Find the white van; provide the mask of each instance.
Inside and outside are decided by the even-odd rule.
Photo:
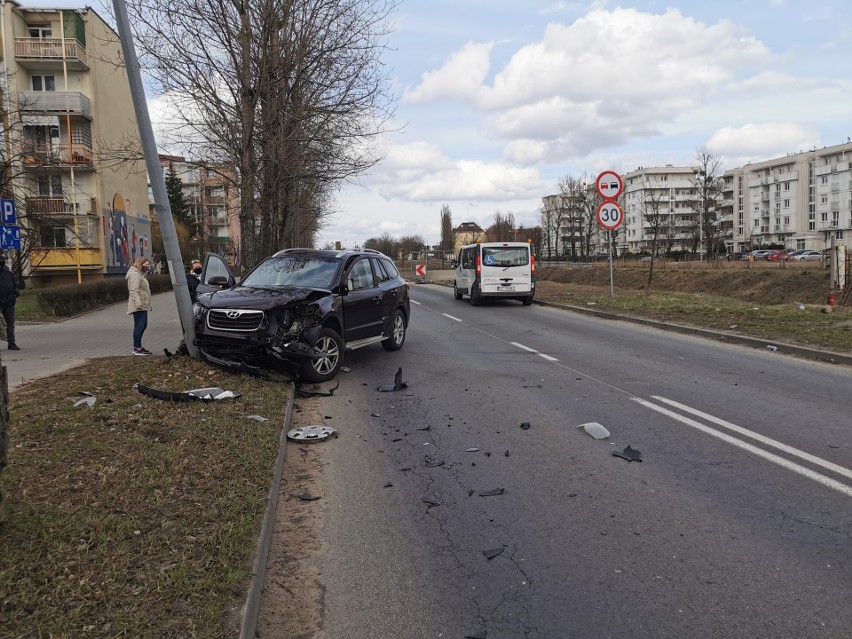
[[[469,295],[471,304],[476,306],[485,298],[505,298],[521,300],[525,306],[532,303],[535,291],[535,258],[531,251],[531,244],[522,242],[486,242],[463,246],[453,264],[455,271],[454,295],[457,300],[461,300],[464,295]]]

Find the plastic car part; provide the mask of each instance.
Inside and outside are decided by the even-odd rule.
[[[489,496],[496,496],[504,494],[505,491],[504,488],[497,488],[492,490],[486,491],[480,491],[478,495],[484,497]]]
[[[499,555],[503,553],[505,549],[506,548],[502,547],[497,548],[484,550],[482,552],[488,560],[490,560]]]
[[[135,386],[140,393],[158,399],[179,402],[193,400],[216,400],[241,397],[240,395],[231,391],[226,391],[217,387],[198,389],[181,392],[164,391],[148,387],[138,382]]]
[[[336,384],[326,391],[314,390],[310,390],[301,384],[296,387],[296,394],[300,397],[306,398],[311,397],[328,397],[333,396],[334,392],[339,386],[339,380],[336,380]]]
[[[381,392],[390,392],[399,390],[407,388],[407,383],[402,381],[402,368],[400,367],[395,375],[395,380],[393,385],[380,385],[377,389]]]
[[[635,461],[642,462],[641,456],[641,452],[637,450],[633,449],[629,445],[621,452],[617,451],[613,451],[612,455],[625,459],[630,462]]]
[[[287,437],[296,441],[319,441],[324,440],[333,435],[336,435],[336,429],[331,427],[314,425],[305,427],[296,428],[287,432]]]
[[[610,432],[602,425],[596,422],[592,422],[578,425],[578,428],[582,428],[590,435],[594,438],[599,440],[608,438],[610,436]]]

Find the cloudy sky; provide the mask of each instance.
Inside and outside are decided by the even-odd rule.
[[[536,225],[542,196],[555,192],[559,177],[595,175],[605,168],[627,173],[639,166],[690,165],[697,149],[705,145],[729,167],[807,149],[843,143],[852,133],[852,9],[848,0],[655,0],[625,2],[550,0],[402,0],[384,61],[390,68],[399,100],[392,129],[379,144],[383,161],[357,183],[344,188],[337,199],[337,211],[320,235],[320,244],[340,239],[349,247],[386,232],[393,236],[420,235],[429,244],[438,243],[441,205],[450,205],[454,224],[469,221],[490,226],[495,212],[514,213],[517,223]]]

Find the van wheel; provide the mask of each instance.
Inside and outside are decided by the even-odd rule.
[[[454,285],[454,296],[456,300],[461,300],[463,296],[461,292],[460,292],[455,284]]]
[[[471,285],[470,292],[470,304],[473,306],[479,306],[481,302],[481,299],[478,285],[475,283]]]
[[[401,349],[404,343],[406,335],[406,324],[404,315],[400,309],[396,309],[391,319],[390,332],[388,339],[382,341],[383,348],[388,351],[395,351]]]
[[[344,348],[342,340],[335,330],[325,327],[320,332],[315,346],[320,355],[319,359],[306,361],[302,366],[300,371],[301,377],[307,381],[315,383],[329,381],[336,376],[342,364]]]
[[[533,296],[531,295],[522,298],[522,303],[527,306],[531,305],[533,301]]]

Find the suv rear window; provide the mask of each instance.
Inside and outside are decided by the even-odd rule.
[[[335,258],[326,258],[313,255],[311,256],[289,256],[268,258],[240,282],[242,286],[255,287],[289,287],[298,288],[302,287],[326,289],[330,289],[339,265],[339,260]]]

